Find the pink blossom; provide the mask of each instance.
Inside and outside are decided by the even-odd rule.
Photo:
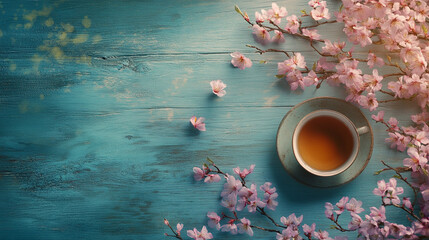
[[[374,111],[378,106],[378,102],[376,98],[375,99],[375,94],[372,93],[368,93],[367,96],[363,95],[362,94],[358,100],[358,103],[363,107],[369,109],[370,111]]]
[[[278,75],[284,75],[289,72],[294,70],[294,68],[292,67],[290,59],[288,59],[282,62],[277,63],[278,65]]]
[[[216,95],[220,97],[223,97],[226,93],[226,91],[224,89],[228,86],[221,80],[214,80],[210,82],[211,88],[212,86],[212,92]]]
[[[169,226],[169,221],[168,220],[164,218],[164,224],[168,226]]]
[[[290,86],[292,91],[294,91],[299,87],[303,90],[305,89],[306,85],[303,77],[301,71],[297,70],[294,70],[288,73],[286,78]]]
[[[408,64],[409,69],[411,69],[414,74],[420,75],[424,72],[425,72],[427,65],[427,63],[423,55],[421,48],[413,46],[408,46],[403,48],[402,48],[400,52],[400,56],[403,61]]]
[[[305,237],[306,235],[310,240],[313,234],[314,236],[314,234],[316,228],[316,224],[314,222],[311,226],[311,228],[309,225],[305,224],[302,226]]]
[[[301,53],[294,53],[293,57],[291,58],[292,62],[292,65],[296,67],[294,68],[304,68],[306,67],[306,63],[304,57]]]
[[[234,168],[233,171],[243,179],[248,175],[253,172],[255,165],[256,164],[252,164],[249,169],[244,169],[242,172],[239,167]]]
[[[319,83],[319,79],[315,72],[313,70],[309,70],[311,71],[307,74],[308,75],[304,77],[303,80],[305,86],[317,85]]]
[[[377,186],[379,186],[373,190],[373,194],[379,196],[383,197],[384,196],[388,186],[387,185],[385,181],[383,180],[381,180],[377,182]]]
[[[238,193],[238,196],[241,197],[248,199],[252,197],[253,196],[257,196],[257,192],[256,185],[252,183],[250,188],[244,187],[241,188]]]
[[[228,208],[231,212],[234,211],[237,203],[237,197],[236,193],[232,193],[222,199],[221,204],[223,206],[226,208]]]
[[[295,15],[290,15],[292,16],[288,16],[286,19],[288,22],[286,26],[285,25],[285,30],[293,34],[299,33],[298,32],[300,26],[300,22],[297,16]]]
[[[390,142],[391,144],[390,148],[395,148],[395,147],[400,151],[404,151],[410,141],[410,139],[408,136],[404,136],[397,132],[393,133],[389,133],[389,135],[390,137],[385,139],[386,142]]]
[[[362,202],[357,200],[354,198],[353,198],[347,203],[346,204],[346,209],[351,212],[358,213],[360,213],[365,210],[360,206],[362,206]]]
[[[404,77],[400,77],[398,81],[393,81],[388,83],[388,89],[390,89],[394,94],[395,92],[395,98],[408,98],[412,95],[409,95],[408,91],[408,87],[406,85],[403,81]]]
[[[368,55],[368,59],[367,57],[368,62],[367,63],[370,68],[373,68],[376,64],[376,66],[380,66],[380,67],[384,65],[384,60],[381,58],[376,56],[374,53],[370,52]]]
[[[308,3],[308,5],[312,7],[313,8],[315,8],[319,6],[327,7],[326,2],[327,1],[317,0],[310,0]]]
[[[310,30],[305,28],[305,29],[302,30],[303,35],[309,37],[311,41],[312,40],[319,40],[320,38],[320,34],[318,34],[316,29]]]
[[[219,216],[214,212],[208,212],[207,215],[208,219],[209,218],[208,222],[208,226],[212,228],[215,228],[219,230],[220,228],[220,223],[221,217]]]
[[[259,26],[260,25],[254,24],[252,28],[253,30],[253,35],[256,41],[264,45],[270,42],[271,40],[269,32],[264,28]]]
[[[212,234],[208,232],[206,227],[204,225],[200,233],[195,227],[193,230],[189,230],[187,231],[187,235],[191,238],[195,239],[196,240],[204,240],[213,239],[213,238]]]
[[[199,130],[200,131],[206,131],[205,123],[204,122],[205,118],[201,117],[197,119],[197,117],[196,116],[192,116],[190,120],[191,123],[194,127],[195,128]]]
[[[303,215],[297,218],[295,214],[295,213],[290,214],[287,218],[283,216],[280,219],[281,223],[288,227],[289,226],[293,225],[294,226],[299,226],[301,223],[303,219]]]
[[[348,224],[349,231],[350,230],[355,230],[359,228],[361,223],[362,223],[362,219],[361,218],[357,213],[353,212],[351,212],[352,221]]]
[[[239,233],[246,233],[250,236],[253,236],[253,231],[251,227],[251,221],[243,217],[240,221],[242,223],[238,223],[237,226],[239,229]]]
[[[424,131],[417,131],[415,137],[414,141],[413,142],[416,146],[420,147],[420,146],[429,144],[429,138],[427,137],[428,129],[427,125],[424,126],[427,128],[422,130]]]
[[[199,181],[203,179],[206,175],[204,171],[201,169],[197,167],[195,167],[193,168],[194,176],[195,181]]]
[[[370,216],[371,217],[376,221],[380,221],[384,222],[386,219],[385,212],[385,208],[386,207],[382,206],[378,209],[375,207],[371,207],[370,210],[371,211]]]
[[[250,68],[252,65],[252,61],[239,52],[234,52],[230,54],[232,58],[231,63],[233,66],[238,68],[242,70],[246,68]]]
[[[240,180],[236,180],[233,175],[228,175],[227,180],[227,181],[224,185],[223,192],[222,190],[221,196],[224,197],[229,195],[232,193],[236,194],[241,188],[242,186],[242,184]]]
[[[376,69],[374,69],[372,75],[367,75],[366,73],[363,77],[365,83],[366,83],[368,92],[374,92],[379,91],[382,87],[381,81],[383,80],[383,77],[378,75],[378,70]]]
[[[421,234],[423,236],[429,236],[429,219],[428,217],[424,217],[419,221],[414,221],[413,224],[414,229],[416,234]]]
[[[329,9],[327,7],[323,6],[318,6],[312,10],[311,11],[311,15],[313,19],[317,21],[325,18],[326,19],[330,19]]]
[[[345,45],[345,43],[343,42],[339,43],[337,42],[331,43],[331,41],[327,40],[324,41],[325,45],[326,46],[322,47],[323,53],[332,55],[336,55],[340,53],[344,47]]]
[[[270,182],[265,182],[263,186],[262,184],[260,187],[260,191],[261,190],[266,193],[272,195],[270,194],[274,194],[276,192],[276,188],[275,187],[271,188],[272,183]]]
[[[176,231],[179,236],[181,231],[182,230],[184,225],[180,223],[177,223],[176,227]]]
[[[409,147],[411,148],[408,148],[407,152],[410,157],[411,158],[405,158],[403,161],[404,166],[409,167],[414,171],[418,171],[418,168],[424,168],[425,165],[428,161],[426,157],[425,157],[417,151],[417,149],[413,147]]]
[[[394,223],[388,223],[389,233],[389,235],[395,237],[395,239],[401,239],[404,235],[406,233],[403,233],[407,230],[405,226],[403,225],[398,224]]]
[[[278,194],[276,193],[271,194],[265,193],[263,202],[265,203],[267,208],[273,210],[277,207],[278,203],[275,199],[278,197]]]
[[[396,184],[397,184],[396,179],[392,178],[391,178],[386,186],[387,187],[384,194],[383,198],[383,202],[386,204],[392,204],[399,205],[400,201],[398,195],[402,194],[404,192],[402,187],[397,187]]]
[[[272,39],[273,42],[277,43],[281,43],[285,42],[285,38],[283,33],[277,30],[274,30],[274,35]]]
[[[413,208],[412,204],[410,200],[410,198],[404,197],[402,202],[405,207],[412,210]]]
[[[335,63],[330,62],[326,61],[326,58],[325,57],[321,57],[317,63],[316,67],[316,71],[318,71],[322,70],[327,71],[331,70],[335,67]]]
[[[342,214],[345,209],[347,203],[349,199],[348,197],[342,197],[339,202],[336,203],[336,205],[338,208],[338,210],[335,210],[335,213],[339,215]]]
[[[205,179],[204,182],[211,183],[215,182],[219,182],[221,179],[219,175],[217,174],[207,174]]]
[[[376,114],[378,115],[372,115],[372,119],[373,119],[377,122],[382,122],[384,121],[383,117],[384,119],[384,111],[380,111]]]
[[[273,1],[272,5],[272,9],[269,9],[268,11],[268,15],[271,21],[273,21],[276,25],[280,24],[282,18],[286,17],[287,13],[287,11],[285,7],[280,7],[275,3]]]
[[[429,103],[429,89],[427,88],[423,88],[419,93],[417,96],[417,100],[421,108],[424,109]]]
[[[302,239],[299,236],[299,232],[297,228],[293,227],[290,226],[283,230],[281,234],[279,233],[277,233],[276,239],[279,240],[283,240],[298,239]]]
[[[264,22],[267,18],[267,12],[265,10],[261,10],[261,13],[257,12],[255,12],[255,19],[256,23],[260,23]]]
[[[372,43],[371,36],[372,36],[372,32],[364,26],[358,26],[360,27],[354,26],[352,31],[348,32],[348,36],[350,41],[355,44],[359,44],[363,47],[368,45]]]
[[[398,122],[398,120],[396,118],[392,117],[388,120],[388,124],[390,125],[390,129],[394,130],[395,131],[399,131]]]
[[[333,239],[329,237],[329,233],[326,231],[319,230],[318,232],[314,232],[314,236],[316,239],[323,240],[333,240]]]
[[[248,202],[247,206],[249,213],[256,212],[257,208],[263,208],[267,206],[267,204],[266,203],[262,201],[254,195],[256,197],[252,197],[248,199]]]
[[[425,112],[427,111],[414,115],[411,116],[412,121],[416,123],[417,124],[422,124],[429,121],[429,112]]]
[[[421,191],[421,193],[422,197],[424,201],[429,201],[429,188],[427,188]]]
[[[333,205],[331,203],[327,202],[325,204],[325,215],[328,219],[333,220],[334,220],[333,211]]]
[[[234,223],[235,219],[231,219],[227,224],[221,226],[221,231],[224,232],[229,232],[234,235],[238,233],[237,225]]]

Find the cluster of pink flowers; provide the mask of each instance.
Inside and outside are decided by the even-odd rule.
[[[299,88],[304,89],[312,85],[319,86],[324,81],[331,85],[337,86],[343,85],[349,94],[346,99],[372,111],[379,107],[378,92],[393,98],[391,100],[416,98],[423,110],[429,103],[429,72],[427,68],[427,62],[429,58],[429,38],[427,22],[429,14],[427,2],[416,0],[411,1],[377,0],[343,0],[343,5],[339,12],[334,13],[336,19],[332,20],[326,1],[312,0],[308,2],[311,9],[310,14],[304,11],[302,15],[289,15],[285,7],[279,7],[276,3],[272,3],[272,8],[255,13],[255,23],[251,22],[247,14],[242,12],[237,6],[236,9],[252,27],[253,35],[256,41],[263,45],[273,42],[280,43],[285,41],[285,36],[289,35],[303,38],[309,41],[310,45],[320,56],[312,68],[308,67],[303,57],[300,53],[286,53],[288,59],[278,63],[278,77],[285,78],[290,85],[292,90]],[[353,47],[348,51],[344,50],[347,42],[333,42],[320,36],[316,29],[319,25],[338,22],[345,24],[343,30],[351,44],[363,46],[381,44],[390,52],[399,56],[399,61],[393,62],[390,56],[386,60],[369,51],[366,58],[361,59],[353,56]],[[361,70],[364,64],[372,68],[387,65],[395,69],[394,73],[383,75],[379,75],[378,69],[373,69],[371,73],[366,73]],[[315,21],[315,25],[303,26],[303,19],[309,17]],[[382,90],[383,80],[389,82],[386,86],[388,91]],[[254,47],[262,54],[274,49],[264,50]],[[396,81],[391,78],[396,76]]]
[[[386,126],[388,135],[385,140],[392,148],[408,152],[402,166],[392,167],[383,162],[386,167],[379,172],[394,171],[396,178],[401,180],[414,191],[414,197],[403,197],[404,189],[398,185],[394,177],[387,182],[381,179],[372,193],[381,199],[380,206],[370,208],[368,214],[363,215],[362,202],[354,198],[344,197],[334,205],[330,203],[325,203],[325,216],[335,224],[334,228],[342,232],[356,231],[358,239],[421,239],[429,236],[429,166],[428,162],[429,150],[429,71],[428,67],[429,55],[429,7],[427,1],[419,0],[342,0],[342,6],[338,12],[331,13],[325,0],[310,0],[308,4],[310,9],[308,13],[303,10],[301,15],[290,15],[285,7],[272,3],[271,9],[255,12],[254,22],[236,6],[236,11],[250,24],[255,41],[263,45],[274,43],[279,44],[287,41],[287,36],[297,37],[308,41],[309,45],[320,57],[313,63],[309,63],[301,53],[270,48],[265,50],[255,46],[248,45],[258,53],[275,52],[286,55],[286,59],[277,63],[277,77],[288,82],[292,90],[305,89],[312,86],[318,88],[325,82],[330,85],[343,87],[348,93],[346,100],[374,112],[382,103],[403,100],[416,100],[421,112],[410,117],[414,124],[407,127],[402,126],[394,116],[385,122],[383,110],[372,116],[374,120]],[[234,234],[245,233],[252,237],[254,229],[275,233],[277,239],[332,239],[326,230],[316,230],[316,224],[302,225],[303,216],[298,217],[293,213],[287,217],[281,216],[279,222],[267,214],[267,209],[274,210],[278,206],[276,189],[268,182],[258,187],[256,184],[246,185],[246,177],[254,171],[254,164],[247,169],[242,170],[238,167],[232,170],[236,176],[222,172],[210,159],[208,164],[204,164],[202,168],[194,167],[194,180],[209,183],[226,180],[221,195],[220,203],[229,213],[207,212],[209,227]],[[348,42],[330,40],[317,31],[318,26],[332,23],[342,23]],[[275,226],[269,229],[253,225],[250,219],[237,215],[246,208],[249,213],[258,213],[267,218]],[[408,226],[387,221],[386,212],[390,207],[406,213],[410,221]],[[389,52],[384,59],[380,54],[369,51],[361,58],[353,56],[355,47],[365,47],[371,45],[382,45]],[[243,70],[252,66],[252,61],[239,52],[231,53],[233,66]],[[201,240],[214,238],[205,226],[199,231],[195,229],[186,231],[189,237]],[[225,85],[221,80],[210,82],[213,94],[221,97],[225,95]],[[192,117],[190,121],[194,127],[201,131],[205,130],[204,118]],[[184,225],[178,224],[175,231],[167,221],[165,225],[169,226],[174,235],[165,235],[182,239],[180,232]],[[349,212],[350,220],[347,227],[340,226],[339,218]],[[390,68],[389,74],[380,75],[380,67]],[[313,21],[311,26],[302,23]],[[403,173],[410,174],[410,178],[404,177]]]
[[[403,166],[395,168],[389,166],[388,170],[411,172],[411,182],[406,178],[402,178],[416,193],[414,202],[419,205],[420,213],[415,215],[413,205],[408,198],[399,199],[404,190],[396,185],[396,180],[380,181],[374,193],[382,198],[383,207],[371,209],[371,214],[366,216],[364,222],[353,212],[354,228],[359,229],[360,236],[380,235],[414,239],[416,234],[428,236],[427,219],[429,215],[429,166],[428,162],[429,146],[429,114],[426,110],[429,106],[429,71],[428,67],[429,53],[429,35],[428,31],[429,7],[427,1],[415,0],[404,1],[390,0],[342,0],[343,3],[339,11],[334,13],[336,19],[332,20],[326,1],[312,0],[308,2],[311,9],[309,14],[304,10],[300,16],[288,15],[286,9],[273,3],[272,9],[256,12],[254,24],[248,17],[244,18],[252,27],[254,37],[257,42],[263,45],[273,42],[285,41],[285,36],[292,36],[306,39],[312,49],[321,56],[315,63],[307,63],[302,53],[271,49],[264,50],[255,46],[249,46],[261,54],[268,52],[278,52],[287,56],[284,61],[277,63],[278,70],[277,77],[286,79],[292,90],[307,88],[314,85],[318,88],[324,81],[332,86],[343,86],[348,93],[346,100],[374,112],[381,103],[402,100],[416,100],[423,112],[412,116],[413,126],[401,127],[397,119],[392,117],[388,121],[384,121],[384,111],[372,116],[374,120],[383,124],[387,127],[388,136],[386,142],[399,151],[407,151],[409,156],[403,160]],[[363,47],[370,45],[382,45],[389,53],[385,59],[370,50],[362,59],[354,56],[354,46],[348,46],[351,50],[346,50],[346,42],[337,41],[333,42],[316,32],[319,25],[335,23],[344,23],[343,31],[347,37],[349,43]],[[415,218],[410,227],[384,222],[386,217],[374,215],[384,211],[384,206],[392,205],[403,209]],[[303,26],[303,18],[310,18],[316,22],[312,25]],[[383,75],[379,74],[379,67],[388,67],[391,73]],[[327,211],[329,220],[336,221],[331,211]],[[375,227],[382,218],[383,231]],[[342,199],[336,206],[341,208],[346,199]],[[237,12],[244,16],[248,16],[236,7]],[[286,20],[285,25],[281,20]],[[397,56],[394,61],[392,56]],[[370,68],[369,72],[364,70]]]

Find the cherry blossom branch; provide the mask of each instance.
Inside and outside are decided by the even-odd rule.
[[[265,212],[264,208],[262,208],[258,207],[257,210],[260,214],[267,217],[275,226],[283,228],[287,228],[279,224],[270,216]]]
[[[393,206],[400,209],[404,210],[406,212],[415,219],[419,221],[420,222],[422,222],[422,220],[415,214],[413,210],[408,209],[403,206],[402,206],[395,204],[384,204],[383,202],[383,206]]]
[[[417,199],[417,193],[418,195],[416,188],[411,185],[412,184],[408,182],[407,178],[403,177],[401,173],[402,172],[407,172],[412,170],[408,167],[409,168],[404,167],[394,168],[387,164],[382,160],[382,164],[387,167],[388,170],[392,170],[396,173],[399,178],[400,179],[404,182],[413,190],[414,196],[414,204],[413,204],[414,206]]]
[[[268,32],[276,30],[284,34],[285,34],[302,38],[307,40],[311,40],[310,37],[306,36],[301,33],[293,33],[289,32],[284,29],[280,27],[276,24],[270,20],[269,22],[275,27],[272,27],[265,25],[261,23],[257,24],[260,26],[266,29],[267,29]],[[314,40],[316,39],[312,40],[318,42],[323,42],[323,40]]]
[[[317,22],[316,24],[307,26],[301,27],[301,29],[305,29],[318,27],[318,26],[326,24],[337,23],[337,21],[335,20],[330,20],[332,21]]]
[[[387,74],[383,75],[383,79],[384,78],[395,76],[402,76],[405,74],[401,73],[390,73],[392,74]]]
[[[164,224],[168,226],[173,233],[175,235],[169,235],[171,234],[164,233],[165,236],[172,237],[183,240],[182,236],[181,238],[180,232],[181,228],[177,230],[177,232],[172,228],[169,222],[165,217],[164,219]],[[184,226],[182,225],[181,225],[182,227]]]
[[[409,99],[395,98],[394,99],[384,100],[379,100],[378,103],[383,103],[394,102],[398,101],[405,100],[409,101]]]
[[[380,91],[379,89],[380,92],[391,96],[394,97],[395,97],[395,94],[391,92],[386,91],[381,89]]]
[[[287,51],[275,49],[269,49],[263,50],[255,46],[247,44],[246,46],[250,48],[253,48],[257,50],[256,53],[263,54],[269,52],[276,52],[283,53],[288,57],[290,57],[290,55]]]
[[[338,230],[342,232],[351,232],[356,230],[354,230],[346,229],[341,226],[338,222],[338,217],[341,215],[337,215],[337,218],[333,221],[335,224],[334,229]]]
[[[279,234],[281,233],[279,230],[271,229],[266,228],[253,225],[250,225],[250,227],[265,231],[270,232],[280,233]]]

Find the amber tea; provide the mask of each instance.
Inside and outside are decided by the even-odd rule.
[[[297,141],[298,150],[303,160],[311,167],[320,171],[328,171],[336,169],[345,163],[350,157],[354,148],[354,138],[349,128],[340,120],[331,116],[318,116],[312,119],[311,119],[304,124],[299,133]]]

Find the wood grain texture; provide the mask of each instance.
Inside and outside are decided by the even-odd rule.
[[[393,165],[399,165],[405,155],[389,149],[384,142],[386,135],[383,127],[374,124],[375,144],[372,160],[361,176],[345,186],[329,189],[315,189],[298,183],[286,174],[277,156],[275,142],[277,128],[283,116],[297,103],[316,96],[331,96],[343,98],[345,94],[340,89],[327,86],[314,90],[291,92],[286,82],[275,78],[278,61],[284,60],[284,56],[277,54],[258,55],[244,45],[254,44],[249,27],[234,10],[234,4],[229,1],[66,1],[8,1],[0,3],[0,239],[162,239],[167,229],[163,223],[164,216],[174,223],[179,221],[185,224],[185,229],[206,225],[206,211],[223,211],[218,200],[222,184],[207,185],[193,182],[192,167],[202,164],[206,157],[211,157],[224,170],[256,164],[255,172],[249,180],[258,184],[270,181],[277,187],[279,194],[279,208],[273,215],[277,218],[291,213],[304,214],[304,223],[317,222],[319,228],[328,229],[330,222],[323,217],[325,201],[335,202],[345,195],[364,201],[365,210],[379,205],[379,199],[371,194],[377,180],[390,177],[389,172],[375,177],[374,172],[382,167],[380,160],[387,160]],[[253,60],[254,67],[242,71],[231,66],[229,54],[234,51],[243,52]],[[286,43],[280,47],[287,50],[305,52],[308,64],[317,59],[305,42],[288,38]],[[209,80],[221,79],[228,85],[226,97],[216,98],[210,93]],[[254,11],[270,7],[271,1],[235,2],[252,16]],[[208,132],[197,133],[188,123],[191,115],[205,116]],[[287,3],[289,15],[307,7],[305,1],[294,0]],[[321,33],[334,40],[342,38],[341,29],[333,25]],[[248,239],[244,236],[215,233],[217,239]],[[270,226],[264,217],[245,215],[261,226]],[[274,239],[271,234],[255,231],[255,239]],[[401,105],[387,104],[379,109],[387,111],[401,109]],[[402,110],[394,112],[401,121],[409,121],[407,113]],[[403,219],[402,213],[392,214],[392,219]],[[340,1],[330,1],[328,5],[338,7]],[[259,60],[267,60],[267,64],[258,64]]]

